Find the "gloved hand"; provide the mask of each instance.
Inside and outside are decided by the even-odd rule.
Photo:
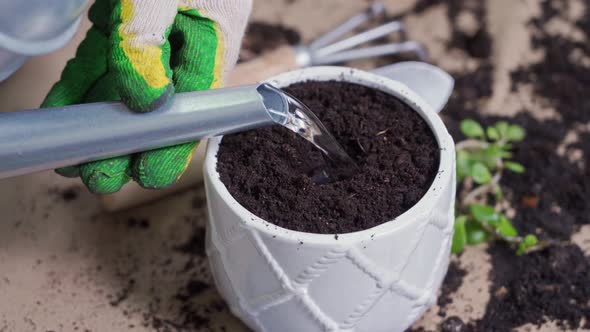
[[[90,102],[122,100],[133,111],[148,112],[162,105],[176,92],[203,90],[220,87],[229,71],[236,62],[241,41],[251,8],[251,0],[97,0],[88,13],[93,25],[79,46],[75,57],[67,63],[60,80],[54,85],[41,106],[51,107]],[[146,152],[58,169],[57,173],[70,177],[80,176],[88,188],[95,193],[111,193],[117,191],[132,178],[143,187],[157,189],[166,187],[174,183],[184,172],[199,142],[193,142]]]

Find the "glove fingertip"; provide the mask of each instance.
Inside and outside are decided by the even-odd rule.
[[[193,154],[199,142],[191,142],[170,147],[155,150],[147,151],[137,155],[131,168],[133,179],[142,187],[148,189],[164,189],[176,183],[184,173],[188,166]]]
[[[78,166],[68,166],[56,169],[55,168],[55,172],[60,175],[65,177],[72,178],[78,177],[80,175],[80,171]]]
[[[150,158],[141,157],[136,163],[136,164],[132,169],[132,179],[144,189],[164,189],[173,185],[180,177],[184,170],[172,170],[162,171],[158,168],[147,166],[151,162],[145,160]]]
[[[108,194],[116,192],[120,190],[130,179],[126,174],[121,174],[114,176],[108,176],[103,173],[96,171],[81,177],[84,183],[92,193],[97,194]]]
[[[80,166],[80,177],[90,191],[96,194],[106,194],[113,193],[121,189],[123,185],[129,182],[130,178],[127,174],[131,156],[124,156],[106,160],[87,163]]]

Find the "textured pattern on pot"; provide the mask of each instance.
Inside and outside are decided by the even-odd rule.
[[[363,231],[339,235],[303,233],[275,226],[249,212],[232,197],[222,182],[216,169],[220,137],[209,140],[204,173],[208,203],[209,221],[207,235],[207,249],[216,285],[233,313],[255,331],[276,332],[303,331],[392,332],[406,330],[436,299],[436,294],[447,270],[453,230],[455,185],[454,143],[439,117],[423,99],[400,82],[362,71],[340,67],[313,67],[282,74],[268,81],[279,87],[310,80],[327,81],[332,80],[345,81],[372,87],[393,95],[409,105],[424,118],[432,130],[440,148],[440,162],[437,175],[428,191],[418,203],[394,220]]]

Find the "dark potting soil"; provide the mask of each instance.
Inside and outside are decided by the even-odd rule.
[[[490,289],[492,296],[488,304],[483,318],[474,322],[465,322],[459,317],[453,316],[446,319],[440,324],[440,331],[447,332],[511,331],[520,326],[527,324],[540,325],[550,320],[555,322],[560,330],[573,330],[590,328],[590,284],[590,260],[578,246],[572,244],[555,246],[545,250],[522,256],[515,256],[514,251],[502,244],[495,244],[490,249],[493,267],[491,271],[492,285]],[[426,332],[421,328],[408,330],[414,332]]]
[[[309,174],[324,163],[322,153],[306,141],[283,127],[275,126],[224,137],[218,155],[218,169],[221,179],[235,199],[254,214],[279,226],[298,231],[318,233],[339,234],[366,229],[391,220],[416,204],[430,186],[438,168],[439,149],[432,133],[426,122],[408,106],[390,95],[358,85],[339,82],[306,82],[290,86],[286,90],[307,105],[318,117],[360,167],[360,171],[351,178],[324,185],[314,184]]]
[[[506,173],[501,182],[507,197],[516,212],[513,222],[520,233],[535,233],[541,238],[568,241],[581,225],[590,223],[590,133],[579,133],[577,142],[565,145],[565,155],[558,154],[558,147],[563,141],[568,131],[574,128],[576,124],[586,124],[590,119],[590,106],[586,95],[590,88],[589,67],[576,58],[562,55],[579,52],[590,57],[590,49],[585,42],[578,42],[546,32],[546,21],[557,16],[567,20],[567,3],[559,1],[541,1],[542,16],[529,22],[534,31],[533,46],[546,54],[544,61],[516,69],[511,75],[514,91],[527,83],[532,85],[534,93],[541,102],[553,107],[559,115],[557,119],[537,120],[526,108],[515,117],[486,116],[480,112],[479,103],[492,95],[493,69],[489,56],[478,56],[459,40],[454,32],[449,46],[463,49],[480,64],[477,69],[453,74],[456,81],[455,90],[442,116],[456,142],[464,139],[459,130],[459,121],[469,118],[475,119],[484,125],[491,125],[501,120],[522,125],[527,131],[527,139],[516,145],[513,159],[527,166],[524,174]],[[563,329],[578,329],[582,319],[590,323],[590,257],[584,255],[578,246],[571,244],[550,247],[543,251],[519,257],[514,254],[514,250],[502,244],[494,244],[489,249],[492,266],[490,291],[492,295],[483,318],[474,322],[463,322],[460,317],[448,317],[436,331],[510,331],[527,323],[540,324],[553,320]],[[450,18],[460,10],[472,10],[478,2],[446,1]],[[586,12],[575,24],[585,33],[586,41],[590,35],[590,1],[586,0]],[[421,11],[444,2],[436,0],[421,0],[416,10]],[[484,49],[492,49],[491,40],[480,37],[473,44],[485,43]],[[582,151],[580,160],[572,160],[566,156],[575,149]],[[443,299],[450,292],[444,285],[441,290]],[[455,21],[450,19],[453,31],[457,30]],[[485,10],[476,14],[485,16]]]
[[[456,90],[445,113],[447,125],[456,139],[462,139],[458,129],[459,120],[473,117],[486,126],[502,120],[522,125],[527,131],[527,138],[516,146],[514,159],[524,164],[528,168],[524,174],[506,173],[501,183],[512,191],[510,198],[517,214],[515,218],[517,228],[523,232],[537,233],[543,237],[566,240],[582,225],[589,222],[590,208],[590,142],[588,133],[580,133],[577,143],[565,144],[565,155],[558,154],[558,148],[565,138],[567,133],[578,124],[586,124],[590,119],[590,104],[587,99],[587,93],[590,89],[590,67],[571,57],[558,56],[578,51],[590,57],[590,48],[584,43],[579,43],[558,35],[551,34],[544,29],[545,23],[556,16],[568,17],[568,5],[559,1],[542,1],[542,17],[533,19],[530,24],[534,32],[534,47],[544,50],[546,58],[538,63],[516,69],[512,74],[513,89],[519,89],[522,84],[532,84],[536,96],[554,108],[560,117],[541,121],[531,116],[529,110],[524,110],[513,118],[484,116],[478,112],[476,100],[491,95],[492,78],[486,69],[464,74],[457,79]],[[589,27],[590,1],[585,1],[587,5],[586,14],[573,24],[582,27]],[[577,160],[572,160],[567,155],[575,149],[581,150],[582,156]],[[590,39],[590,29],[585,29],[586,39]]]
[[[477,330],[484,331],[506,331],[527,323],[542,324],[549,318],[556,321],[561,328],[578,329],[583,318],[587,320],[583,328],[590,328],[590,293],[590,259],[586,257],[579,247],[575,245],[557,246],[547,250],[515,258],[514,251],[503,245],[498,245],[493,248],[492,262],[494,267],[491,272],[493,284],[491,289],[492,299],[488,305],[485,315],[482,320],[476,323]]]
[[[507,174],[501,183],[512,190],[511,203],[516,208],[515,225],[520,231],[535,233],[540,237],[567,241],[580,225],[590,222],[590,169],[587,133],[580,135],[578,142],[566,146],[566,152],[576,148],[582,151],[582,160],[574,161],[557,153],[559,145],[577,122],[583,124],[590,121],[590,104],[587,99],[587,92],[590,88],[590,67],[571,57],[562,55],[578,52],[590,57],[590,48],[585,44],[548,33],[544,28],[547,21],[556,16],[567,17],[567,6],[564,2],[544,1],[542,5],[542,17],[531,20],[530,25],[534,32],[533,47],[544,50],[545,60],[536,64],[519,68],[512,73],[513,88],[518,89],[521,84],[531,84],[536,95],[555,109],[560,115],[559,119],[540,121],[522,114],[511,120],[524,126],[527,130],[527,139],[518,146],[514,158],[526,164],[527,170],[523,175]],[[584,328],[590,328],[590,257],[584,255],[577,245],[555,246],[538,253],[517,257],[504,246],[497,245],[490,248],[493,266],[491,294],[501,294],[492,297],[483,319],[475,323],[476,330],[509,330],[526,323],[541,324],[547,320],[554,320],[562,329],[579,329],[583,318],[586,322]],[[581,27],[586,25],[590,7],[580,20],[574,23]],[[590,29],[585,29],[586,38],[590,39]]]
[[[177,250],[183,253],[188,254],[195,254],[204,258],[205,254],[205,228],[199,228],[192,234],[189,240],[185,243],[175,248]]]
[[[70,202],[77,199],[79,193],[78,192],[79,188],[77,187],[71,187],[66,189],[61,193],[62,199],[66,202]]]
[[[273,24],[257,21],[250,23],[247,28],[243,39],[238,62],[249,61],[265,52],[275,49],[281,46],[299,44],[301,40],[300,34],[294,29],[281,24]]]
[[[459,119],[474,118],[486,126],[502,120],[520,124],[527,129],[527,139],[516,146],[514,159],[524,164],[528,170],[523,174],[506,173],[502,181],[510,203],[515,209],[514,225],[522,233],[532,233],[544,239],[569,240],[572,234],[578,230],[580,225],[588,223],[590,212],[590,179],[588,171],[565,157],[557,154],[557,147],[569,129],[562,121],[552,120],[538,121],[525,112],[511,118],[486,116],[465,112],[455,112],[451,117],[447,117],[447,124],[452,123],[451,128],[457,128]],[[493,296],[488,304],[485,315],[481,320],[467,324],[457,331],[508,331],[527,323],[539,324],[551,320],[573,329],[578,326],[581,316],[590,321],[588,284],[590,285],[589,257],[583,255],[576,245],[552,247],[541,252],[519,257],[514,254],[514,250],[498,243],[488,249],[492,259],[491,294],[503,294],[505,288],[510,296]],[[581,135],[578,143],[570,145],[566,149],[590,145],[590,135]],[[576,290],[576,297],[568,290]],[[460,134],[454,134],[459,140]],[[556,211],[555,206],[561,207]]]
[[[451,24],[451,39],[447,46],[449,48],[457,48],[462,50],[474,58],[481,59],[490,58],[492,42],[486,27],[486,14],[485,1],[446,0],[418,0],[414,8],[414,13],[420,13],[434,6],[446,4],[447,8],[447,15]],[[458,16],[463,11],[469,11],[480,24],[479,28],[472,32],[468,33],[459,28],[458,23]]]
[[[127,227],[130,228],[134,228],[147,229],[149,228],[151,224],[149,219],[145,218],[140,218],[130,217],[127,221]]]
[[[585,123],[590,121],[590,101],[587,97],[587,93],[590,89],[590,66],[582,65],[580,58],[577,59],[573,56],[562,56],[566,54],[582,54],[587,57],[590,53],[590,47],[587,42],[572,41],[570,39],[543,34],[541,29],[543,22],[539,20],[533,20],[530,25],[541,31],[533,38],[533,48],[545,50],[546,60],[528,67],[522,67],[512,72],[513,90],[517,90],[522,84],[532,84],[535,93],[547,104],[557,109],[564,121],[568,123]],[[585,31],[590,33],[590,23]]]
[[[55,187],[51,188],[48,190],[48,194],[55,196],[67,203],[74,201],[78,198],[80,192],[80,188],[76,186],[71,186],[73,187],[68,187],[64,189],[62,189]]]

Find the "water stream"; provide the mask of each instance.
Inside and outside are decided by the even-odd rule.
[[[286,92],[281,91],[287,98],[289,107],[287,121],[282,125],[311,143],[321,151],[330,162],[320,169],[314,171],[312,178],[315,183],[322,184],[344,179],[349,177],[358,171],[358,167],[354,161],[330,133],[312,111],[304,104]]]

